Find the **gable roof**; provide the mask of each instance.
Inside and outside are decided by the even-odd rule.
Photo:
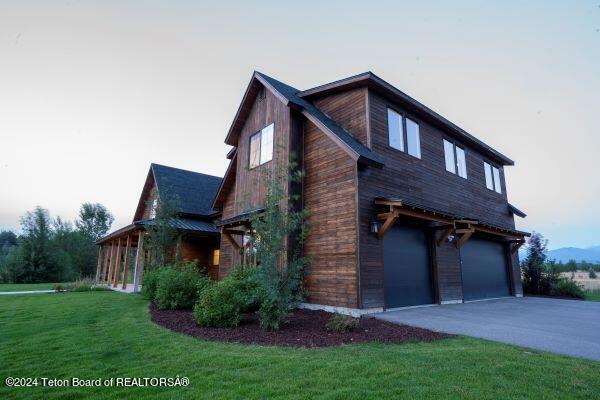
[[[134,222],[140,220],[145,206],[144,202],[154,184],[156,184],[159,198],[162,193],[170,193],[178,198],[178,212],[189,216],[208,217],[215,213],[212,207],[213,202],[223,179],[219,177],[152,163],[142,192],[134,218]]]
[[[383,159],[356,139],[348,132],[310,102],[298,96],[299,90],[255,70],[227,136],[225,143],[236,146],[238,137],[252,106],[252,101],[258,92],[261,84],[268,88],[287,106],[300,112],[326,133],[337,143],[350,153],[353,158],[360,162],[377,166],[383,166]]]
[[[405,104],[408,107],[418,113],[427,117],[433,122],[447,129],[457,137],[464,140],[500,162],[504,165],[514,165],[514,161],[497,151],[434,111],[369,71],[363,73],[315,87],[296,94],[299,98],[308,100],[320,96],[336,93],[358,87],[367,86]]]

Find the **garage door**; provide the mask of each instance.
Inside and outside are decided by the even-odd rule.
[[[386,308],[390,308],[429,304],[434,302],[432,278],[428,247],[427,236],[423,229],[396,225],[390,229],[384,237],[384,295]]]
[[[510,296],[510,284],[508,275],[507,262],[504,245],[502,243],[475,238],[471,238],[460,249],[462,265],[463,293],[465,301]]]

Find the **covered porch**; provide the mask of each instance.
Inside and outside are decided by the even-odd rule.
[[[137,221],[106,236],[98,241],[98,259],[95,280],[96,284],[109,287],[115,290],[137,293],[141,291],[143,271],[146,264],[152,261],[151,254],[148,250],[147,228],[154,225],[154,219]],[[191,261],[196,260],[199,267],[204,269],[212,277],[218,267],[220,259],[219,246],[219,233],[210,221],[182,218],[174,221],[173,223],[179,234],[175,251],[175,258]]]

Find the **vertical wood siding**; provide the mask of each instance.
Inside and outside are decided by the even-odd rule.
[[[313,102],[316,106],[350,133],[364,145],[370,147],[369,133],[367,127],[367,88],[357,88],[340,93],[317,99]]]
[[[307,271],[306,284],[308,296],[307,302],[348,307],[357,307],[358,296],[357,279],[357,257],[356,212],[356,164],[345,152],[314,125],[307,121],[304,131],[304,164],[306,176],[304,182],[304,204],[310,214],[309,219],[310,233],[304,245],[305,254],[313,260]]]

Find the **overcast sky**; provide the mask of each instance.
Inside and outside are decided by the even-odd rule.
[[[81,203],[89,201],[104,203],[116,217],[114,228],[130,223],[151,161],[219,176],[225,172],[227,147],[223,141],[253,70],[258,70],[302,89],[370,70],[516,161],[516,166],[506,168],[509,201],[529,214],[525,220],[517,219],[518,229],[541,231],[550,241],[550,247],[600,245],[600,222],[600,1],[428,2],[369,1],[229,2],[165,2],[87,1],[5,1],[0,1],[0,229],[19,229],[19,216],[39,205],[49,209],[52,215],[74,220]]]

